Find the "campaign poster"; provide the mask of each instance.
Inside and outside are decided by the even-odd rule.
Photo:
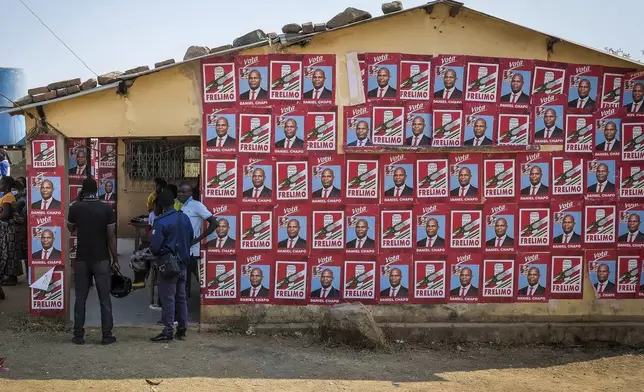
[[[644,121],[638,122],[622,122],[622,161],[640,161],[644,160],[644,135],[643,131],[644,127]]]
[[[347,205],[345,209],[346,223],[346,241],[345,252],[348,254],[378,254],[378,238],[379,228],[378,224],[379,222],[380,210],[378,205],[369,204],[359,205]]]
[[[211,107],[204,104],[204,112],[205,134],[204,136],[205,144],[203,148],[206,153],[233,153],[237,152],[238,145],[237,140],[237,115],[238,111],[236,107],[231,106],[227,107]]]
[[[567,95],[566,82],[566,64],[543,61],[536,60],[535,64],[532,87],[532,95],[538,94],[555,95]]]
[[[433,147],[455,147],[462,146],[464,133],[463,126],[463,111],[455,106],[450,107],[440,108],[435,107],[433,111],[432,122],[433,120],[433,132],[431,142]]]
[[[496,253],[502,252],[511,253],[515,253],[518,248],[516,239],[517,231],[517,205],[512,203],[485,203],[483,207],[483,213],[485,221],[485,251]]]
[[[48,287],[43,290],[35,288],[29,288],[30,294],[30,311],[45,312],[51,311],[58,313],[64,310],[65,298],[65,268],[61,266],[57,266],[53,271],[49,280]],[[30,278],[30,282],[35,282],[44,277],[53,266],[39,267],[30,266],[29,270]]]
[[[273,183],[273,163],[274,158],[252,157],[240,157],[237,161],[241,171],[242,176],[241,180],[242,190],[242,202],[254,204],[269,204],[273,202],[274,198],[274,193],[271,188]]]
[[[642,231],[644,227],[640,228],[641,222],[644,218],[644,203],[621,203],[619,207],[618,238],[617,248],[640,248],[644,247],[644,234]]]
[[[463,96],[466,66],[467,62],[467,56],[461,55],[440,55],[434,57],[432,61],[433,73],[433,103],[449,103],[462,104],[463,100]]]
[[[384,209],[380,211],[380,249],[412,249],[414,237],[413,222],[413,210],[388,210]]]
[[[32,157],[31,158],[31,165],[35,170],[48,169],[55,169],[57,166],[57,161],[56,157],[57,153],[56,146],[57,142],[54,136],[40,136],[31,142]]]
[[[108,171],[104,170],[104,171],[99,172],[98,184],[98,196],[99,200],[105,201],[109,204],[114,208],[117,201],[117,195],[116,176],[114,171]]]
[[[272,102],[279,101],[298,101],[302,100],[303,92],[303,71],[302,56],[290,54],[288,55],[281,54],[279,55],[269,55],[269,69],[270,73],[269,98]]]
[[[414,206],[416,241],[416,245],[415,252],[422,253],[445,254],[448,243],[448,239],[447,235],[450,231],[449,225],[451,221],[449,206],[446,204],[423,204]]]
[[[599,105],[596,104],[601,93],[600,88],[600,81],[602,68],[598,65],[590,65],[568,64],[567,69],[567,74],[568,108],[570,112],[579,113],[592,113]]]
[[[533,60],[520,59],[500,58],[500,71],[501,79],[500,106],[514,108],[528,108],[530,104],[531,87],[534,64]]]
[[[620,198],[625,198],[644,197],[644,163],[624,162],[620,164],[620,179],[619,194]]]
[[[633,72],[629,72],[624,75],[622,90],[623,91],[622,98],[622,105],[627,113],[627,116],[644,117],[644,71],[635,71]]]
[[[586,193],[585,197],[587,200],[596,199],[611,199],[617,197],[617,174],[618,160],[610,157],[604,158],[586,159]]]
[[[87,139],[69,139],[68,144],[68,178],[70,182],[81,183],[86,177],[95,175],[91,162],[91,149],[87,142]]]
[[[379,301],[380,304],[400,304],[409,303],[412,296],[410,292],[410,288],[411,278],[413,278],[411,269],[412,265],[412,254],[385,254],[378,257]]]
[[[238,238],[238,225],[239,207],[235,204],[220,204],[216,201],[205,200],[205,204],[212,213],[218,225],[214,232],[207,236],[206,241],[207,253],[217,255],[228,255],[235,254],[239,244],[237,240]]]
[[[202,64],[204,95],[204,103],[224,103],[237,101],[237,88],[236,67],[232,57],[226,58],[217,58],[217,63],[210,59],[206,60],[202,60]]]
[[[603,249],[601,250],[586,250],[585,254],[588,266],[588,274],[597,298],[615,298],[617,295],[617,265],[617,252],[613,249]]]
[[[514,200],[516,197],[517,179],[516,160],[513,156],[504,158],[498,154],[488,154],[483,161],[484,172],[483,181],[483,197],[488,200],[498,201],[499,200]]]
[[[59,219],[52,219],[52,217],[46,216],[44,217],[31,217],[30,222],[30,247],[29,252],[31,256],[29,261],[29,265],[61,265],[65,263],[65,259],[62,252],[63,236],[63,226]]]
[[[519,217],[518,236],[519,240],[518,244],[520,248],[535,248],[535,250],[548,250],[550,245],[550,212],[549,208],[519,208]]]
[[[213,259],[208,258],[206,262],[205,275],[205,286],[202,297],[204,304],[219,304],[236,302],[238,295],[237,263],[234,257],[227,257],[219,256]]]
[[[69,192],[70,200],[73,201],[78,200],[78,198],[82,190],[82,185],[74,184],[70,184],[69,187]]]
[[[467,79],[466,86],[465,101],[476,102],[483,102],[496,103],[499,99],[499,72],[500,66],[497,59],[489,58],[482,58],[470,57],[467,66]]]
[[[553,202],[550,207],[552,218],[552,249],[569,249],[573,250],[582,249],[583,213],[583,200],[563,200]]]
[[[593,154],[596,157],[619,157],[621,154],[621,128],[622,120],[619,108],[601,108],[594,114],[595,124],[595,134]]]
[[[513,254],[507,257],[486,255],[483,261],[483,290],[481,294],[481,301],[490,303],[507,302],[513,302],[515,295],[515,262]]]
[[[270,255],[265,252],[258,252],[256,253],[250,252],[248,253],[243,253],[237,256],[237,260],[239,269],[239,301],[242,303],[262,303],[266,304],[272,301],[272,277],[275,265],[274,256]]]
[[[345,163],[344,159],[344,155],[334,155],[313,156],[309,156],[309,164],[311,171],[311,203],[316,204],[333,204],[342,203],[344,199],[343,185],[344,167]]]
[[[238,73],[239,105],[267,105],[269,96],[268,90],[269,72],[269,61],[267,55],[239,55],[235,57],[236,61],[236,66]]]
[[[455,249],[478,249],[482,248],[482,210],[451,210],[450,215],[451,230],[450,233],[450,248]]]
[[[238,133],[239,137],[238,149],[239,153],[260,154],[270,154],[272,145],[272,117],[270,108],[262,107],[257,107],[253,108],[244,108],[239,115],[238,125],[239,129]]]
[[[269,211],[241,211],[239,220],[240,224],[240,228],[241,244],[240,248],[242,251],[249,250],[273,250],[273,210]]]
[[[517,161],[520,172],[520,192],[519,201],[546,201],[550,199],[550,176],[551,154],[546,152],[527,152],[517,154]]]
[[[559,253],[551,255],[550,299],[583,299],[583,256],[575,254],[562,254]]]
[[[448,159],[418,159],[416,162],[416,198],[421,199],[439,199],[448,197]]]
[[[380,155],[380,165],[383,171],[382,176],[384,184],[382,188],[382,203],[414,203],[414,199],[415,191],[413,187],[414,178],[414,170],[416,162],[415,155],[402,153],[393,155]]]
[[[306,139],[306,144],[305,149],[310,153],[319,153],[323,154],[336,152],[337,148],[337,106],[317,106],[310,109],[305,113],[304,120],[304,131]]]
[[[305,159],[301,161],[284,161],[276,162],[275,166],[276,176],[276,181],[275,185],[277,192],[277,201],[292,201],[309,200],[309,194],[308,163]]]
[[[336,62],[336,56],[333,54],[308,54],[303,56],[302,62],[304,67],[303,82],[303,96],[302,101],[306,104],[334,104],[335,100],[335,86],[336,74],[335,70]]]
[[[117,147],[115,139],[110,139],[106,138],[99,141],[98,145],[99,149],[98,160],[98,169],[116,169],[116,163]]]
[[[357,56],[358,60],[358,64],[361,74],[361,78],[363,89],[365,92],[365,96],[366,98],[367,81],[366,62],[365,57],[366,59],[366,55],[360,52]]]
[[[533,130],[534,134],[532,138],[532,143],[543,145],[561,145],[564,143],[565,133],[563,129],[565,126],[564,122],[565,118],[565,107],[566,101],[562,95],[539,95],[532,97],[533,105]]]
[[[205,159],[205,164],[206,168],[205,173],[205,198],[228,199],[233,199],[237,197],[238,187],[237,172],[237,159]]]
[[[585,153],[592,153],[595,147],[594,138],[595,134],[594,127],[595,123],[592,114],[567,114],[566,117],[564,152]]]
[[[494,130],[496,126],[497,114],[497,108],[495,104],[485,103],[464,103],[465,123],[464,146],[491,146],[494,144],[493,139]]]
[[[378,280],[376,276],[377,271],[376,262],[376,256],[362,256],[354,255],[345,257],[344,268],[343,299],[348,302],[357,301],[364,303],[373,303],[376,299],[377,284]]]
[[[345,132],[345,151],[375,150],[376,148],[372,140],[372,113],[371,106],[367,105],[357,105],[353,106],[344,106]]]
[[[447,257],[449,272],[449,302],[472,303],[478,303],[480,298],[479,288],[481,287],[481,279],[482,255],[474,253],[450,253]]]
[[[516,273],[517,286],[516,299],[517,302],[547,302],[550,294],[550,286],[548,282],[551,259],[550,253],[540,252],[522,252],[517,255],[516,262],[517,266]]]
[[[616,234],[616,223],[617,213],[615,205],[585,205],[584,234],[584,242],[586,246],[594,247],[592,245],[610,246],[614,246],[617,241]]]
[[[308,143],[305,142],[305,115],[307,111],[303,105],[293,105],[277,105],[273,107],[274,131],[274,154],[287,155],[301,155],[306,154],[306,148]]]
[[[345,245],[344,210],[339,209],[337,210],[316,210],[312,212],[312,249],[317,251],[338,250],[343,250]]]
[[[379,179],[379,161],[366,159],[347,159],[346,164],[346,199],[356,200],[358,202],[364,202],[364,199],[368,199],[375,203],[378,201]]]
[[[395,101],[398,97],[398,71],[401,59],[401,55],[392,53],[365,53],[367,81],[367,94],[366,92],[367,101],[386,101],[384,100]]]
[[[399,75],[399,95],[401,100],[405,100],[424,101],[429,102],[431,97],[431,56],[421,55],[402,54],[401,57]]]
[[[617,263],[617,288],[616,290],[618,298],[638,298],[638,287],[640,286],[641,266],[641,257],[639,253],[619,252],[618,250]],[[644,286],[639,289],[644,291]]]
[[[622,83],[625,79],[626,69],[620,68],[603,67],[601,97],[600,105],[602,109],[605,108],[618,108],[622,106]]]
[[[275,212],[277,232],[277,253],[291,255],[306,255],[309,253],[310,235],[310,211],[309,206],[286,204],[280,204],[275,207]]]
[[[310,288],[309,303],[321,305],[332,305],[340,303],[342,296],[342,289],[341,285],[343,281],[343,256],[339,254],[314,254],[309,257],[309,264],[311,268],[310,277]]]
[[[567,155],[565,156],[553,156],[552,161],[552,196],[559,196],[583,195],[585,190],[584,183],[585,172],[584,159],[575,155]]]
[[[426,147],[431,146],[432,126],[432,112],[430,102],[407,102],[405,105],[406,120],[405,125],[405,140],[404,145],[414,147]]]
[[[402,146],[405,141],[405,115],[403,106],[373,106],[372,113],[373,135],[373,144],[380,146]]]
[[[462,154],[450,154],[449,159],[450,181],[449,185],[450,191],[450,201],[457,202],[478,203],[481,199],[481,182],[480,169],[482,165],[482,158],[481,154],[471,153],[466,153]]]
[[[30,204],[29,215],[32,216],[38,215],[39,216],[47,215],[52,216],[62,216],[64,208],[62,201],[62,183],[60,173],[50,173],[29,171],[34,175],[28,176],[30,185],[28,201],[29,200]]]
[[[496,144],[500,146],[527,146],[529,143],[531,132],[531,123],[530,114],[524,109],[518,109],[514,112],[509,111],[512,109],[500,109],[503,111],[498,115],[497,130],[495,140]]]
[[[305,304],[307,300],[307,295],[308,289],[307,285],[308,279],[307,273],[308,269],[306,259],[301,257],[287,256],[277,256],[275,264],[274,298],[276,303],[287,304]]]
[[[446,283],[447,271],[445,255],[440,256],[420,255],[414,255],[414,270],[413,299],[414,303],[442,303],[446,301],[446,293],[448,290]]]

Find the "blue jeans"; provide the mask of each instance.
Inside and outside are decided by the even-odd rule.
[[[177,330],[181,330],[185,331],[187,328],[187,322],[188,312],[186,296],[186,287],[187,269],[185,265],[182,265],[181,273],[177,276],[171,279],[164,279],[160,273],[158,276],[158,289],[159,295],[162,305],[162,318],[164,326],[163,334],[171,337],[174,331],[173,326],[175,319],[175,313],[178,324]]]

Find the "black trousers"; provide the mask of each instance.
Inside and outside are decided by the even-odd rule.
[[[101,313],[101,326],[103,338],[112,336],[113,322],[111,299],[110,293],[111,287],[111,274],[110,261],[106,260],[98,262],[85,262],[80,260],[76,260],[75,265],[75,293],[74,316],[74,336],[83,338],[86,313],[86,302],[93,276],[100,303]]]

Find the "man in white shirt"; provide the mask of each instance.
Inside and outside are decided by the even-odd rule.
[[[368,92],[367,96],[371,98],[395,98],[397,95],[397,90],[389,85],[390,77],[390,73],[389,69],[385,67],[381,67],[377,73],[377,82],[378,86]]]
[[[212,147],[228,147],[236,145],[236,139],[228,135],[229,127],[229,123],[227,118],[223,117],[218,117],[215,123],[216,134],[214,138],[207,141],[207,146]]]
[[[355,131],[357,140],[353,141],[346,146],[353,146],[357,147],[372,146],[373,144],[369,137],[369,127],[366,121],[359,121],[356,125]]]
[[[459,276],[460,286],[451,290],[450,292],[450,296],[458,296],[462,297],[471,296],[478,296],[478,288],[472,284],[472,276],[473,274],[471,268],[465,267],[460,270]]]
[[[644,84],[639,82],[634,85],[632,92],[632,96],[633,102],[625,106],[627,112],[636,113],[644,113]]]
[[[317,69],[313,71],[312,80],[312,89],[303,93],[303,99],[332,99],[332,91],[324,87],[325,82],[326,78],[324,71],[321,69]]]
[[[591,88],[591,82],[587,79],[582,79],[578,85],[578,98],[568,102],[568,108],[586,109],[590,111],[593,111],[595,107],[595,102],[589,95]]]
[[[458,99],[462,98],[462,91],[456,88],[457,75],[454,69],[447,69],[443,77],[444,88],[440,90],[435,92],[434,98],[451,99]]]

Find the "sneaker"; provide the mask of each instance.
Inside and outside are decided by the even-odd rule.
[[[172,335],[168,336],[162,333],[152,338],[150,338],[151,341],[156,342],[161,342],[174,340]]]
[[[101,343],[103,345],[108,345],[116,342],[116,337],[114,336],[111,336],[107,337],[103,337]]]
[[[181,330],[177,329],[177,330],[174,337],[179,340],[185,340],[186,338],[186,330]]]
[[[73,343],[79,345],[83,345],[85,342],[83,337],[73,337],[72,340]]]
[[[162,307],[157,304],[151,304],[150,306],[149,304],[149,309],[154,310],[161,311],[162,309]]]

